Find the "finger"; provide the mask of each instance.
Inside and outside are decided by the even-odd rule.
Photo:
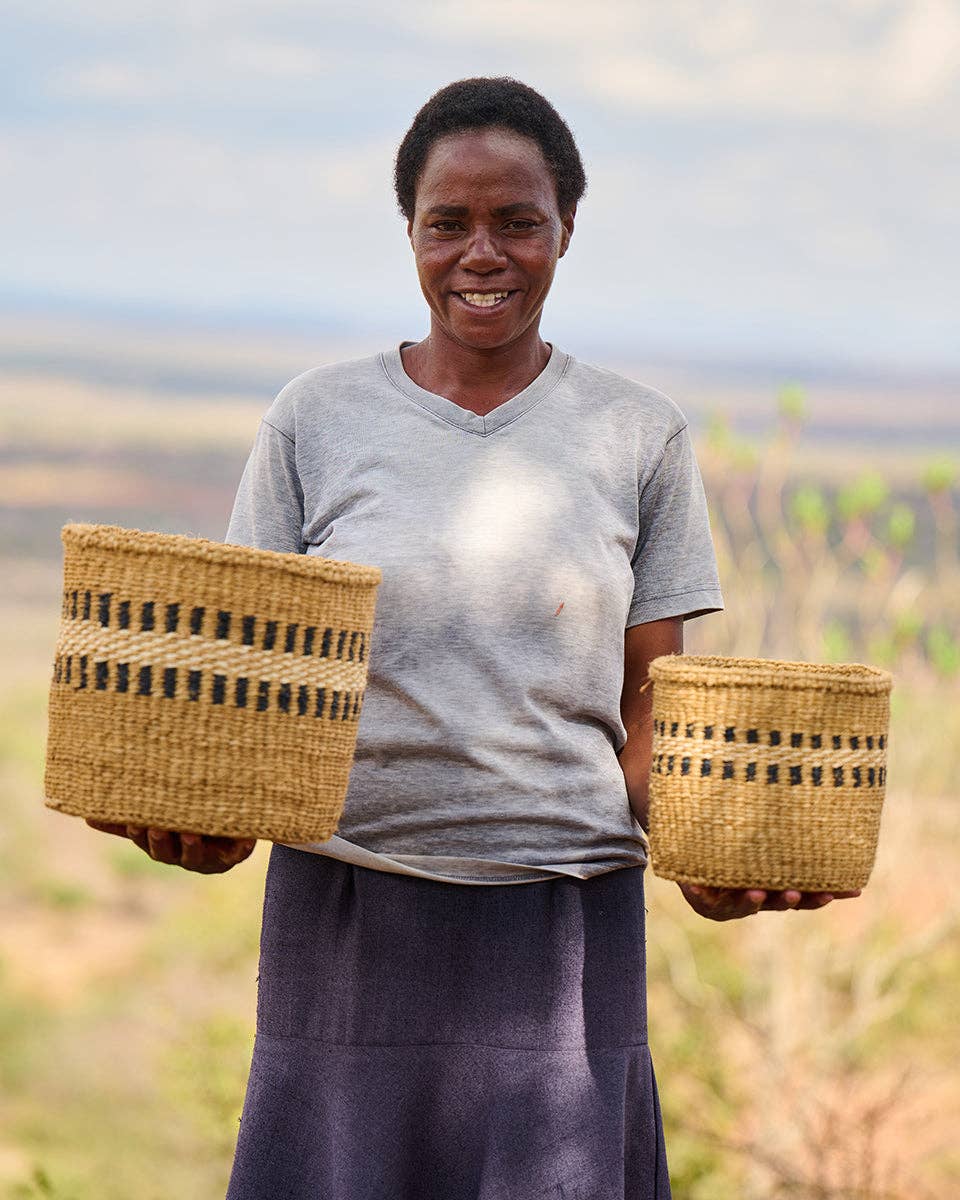
[[[755,914],[763,907],[765,899],[768,894],[765,889],[721,889],[722,900],[718,901],[718,907],[724,909],[727,919],[736,919]]]
[[[762,906],[765,911],[784,911],[794,909],[799,905],[803,895],[795,889],[773,890],[768,893],[768,899]]]
[[[751,915],[757,911],[759,900],[755,898],[751,900],[751,894],[755,897],[765,897],[765,891],[756,890],[752,893],[744,889],[716,888],[701,884],[681,884],[682,889],[695,910],[701,915],[713,920],[724,921]]]
[[[140,848],[148,854],[150,853],[147,831],[145,827],[132,824],[126,826],[127,832],[127,836]]]
[[[255,844],[257,839],[227,837],[216,837],[208,839],[213,845],[218,860],[232,866],[250,854]]]
[[[101,821],[90,818],[85,818],[87,824],[97,830],[127,838],[127,826],[122,823],[113,823]]]
[[[695,885],[687,885],[687,891],[697,900],[699,909],[711,913],[718,908],[729,902],[730,894],[726,889],[712,887],[707,885],[699,884]]]
[[[238,838],[233,840],[233,845],[228,856],[231,865],[235,865],[250,856],[256,846],[257,839],[253,838]]]
[[[181,849],[180,864],[185,869],[197,871],[202,870],[204,862],[204,848],[202,836],[196,833],[182,832],[180,836]]]
[[[223,863],[224,869],[229,869],[248,857],[252,852],[256,844],[256,839],[229,839],[230,845],[219,850],[219,861]]]
[[[241,839],[188,833],[181,835],[181,842],[187,846],[187,857],[181,859],[181,865],[203,873],[221,873],[230,869],[252,853],[258,839],[252,838]]]
[[[150,856],[157,861],[171,865],[179,864],[180,854],[179,838],[176,832],[162,829],[149,828],[147,831]]]
[[[762,889],[750,889],[711,887],[706,885],[691,885],[689,890],[700,896],[709,903],[728,902],[739,903],[746,899],[751,903],[762,903],[768,893]]]
[[[836,899],[853,898],[860,895],[860,888],[852,891],[836,891],[804,893],[800,908],[811,909],[821,908]]]
[[[203,873],[222,873],[230,869],[234,864],[230,856],[230,849],[222,843],[231,839],[217,839],[207,836],[201,836],[201,863],[197,869]]]
[[[736,915],[741,916],[754,915],[768,908],[770,896],[777,894],[765,889],[759,889],[753,888],[745,890],[742,895],[741,911]]]
[[[233,849],[237,839],[230,836],[210,835],[205,835],[204,839],[210,847],[220,853],[226,854],[230,853]]]
[[[686,899],[698,914],[716,920],[716,906],[718,890],[702,884],[690,884],[682,883],[681,888]]]

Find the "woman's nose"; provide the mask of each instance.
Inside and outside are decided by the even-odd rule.
[[[469,238],[461,256],[460,265],[465,269],[477,271],[488,271],[505,265],[507,259],[495,238],[486,229],[476,229]]]

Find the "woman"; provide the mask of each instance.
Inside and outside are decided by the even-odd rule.
[[[540,316],[558,264],[570,245],[585,176],[570,130],[542,95],[511,79],[480,79],[451,83],[420,109],[398,152],[394,180],[431,321],[428,337],[364,359],[308,370],[285,386],[264,415],[239,486],[226,542],[376,564],[383,569],[355,758],[339,833],[321,845],[272,845],[265,887],[255,1047],[227,1200],[492,1200],[662,1198],[670,1195],[659,1104],[646,1027],[643,869],[652,726],[646,666],[656,655],[682,652],[683,620],[723,608],[703,491],[684,415],[663,393],[575,359],[540,337]],[[100,826],[128,834],[154,858],[195,870],[227,870],[252,852],[253,841]],[[766,909],[820,906],[831,896],[681,888],[701,915],[724,921]]]

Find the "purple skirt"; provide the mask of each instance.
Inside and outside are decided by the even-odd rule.
[[[267,872],[261,938],[256,1037],[227,1200],[626,1200],[669,1200],[670,1191],[657,1087],[647,1039],[643,868],[620,868],[588,880],[560,878],[520,885],[470,886],[384,873],[274,843]]]

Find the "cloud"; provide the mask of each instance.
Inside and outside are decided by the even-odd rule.
[[[297,44],[279,39],[258,39],[247,35],[229,38],[223,48],[223,61],[233,68],[268,78],[286,80],[296,77],[314,79],[322,72],[328,72],[337,68],[337,57],[321,46]]]
[[[399,96],[423,94],[462,74],[515,72],[541,86],[624,112],[716,121],[726,118],[801,121],[840,120],[848,124],[909,128],[933,121],[945,134],[960,115],[960,8],[951,0],[816,0],[800,5],[771,4],[762,0],[676,0],[668,6],[627,0],[490,0],[482,7],[444,6],[441,21],[433,0],[410,0],[402,6],[366,3],[344,10],[321,4],[310,8],[286,0],[232,5],[223,0],[207,0],[197,6],[99,3],[91,8],[89,29],[77,29],[44,74],[46,92],[52,99],[141,103],[178,98],[208,105],[243,105],[249,95],[268,111],[283,113],[310,93],[325,103],[389,83],[403,85]],[[47,6],[43,17],[61,36],[72,18]]]
[[[57,131],[0,133],[0,164],[14,184],[5,194],[4,284],[109,299],[216,305],[261,306],[265,313],[283,306],[355,314],[369,306],[376,285],[385,314],[418,296],[402,222],[396,211],[392,191],[392,144],[379,139],[340,146],[284,144],[233,147],[200,135],[85,128],[64,139]]]
[[[439,36],[451,43],[467,36],[492,44],[522,44],[552,63],[555,77],[576,81],[591,97],[637,112],[659,112],[717,120],[732,114],[807,120],[834,117],[860,124],[902,123],[920,119],[938,105],[960,113],[960,85],[955,65],[960,59],[960,11],[952,0],[847,0],[842,4],[826,0],[798,5],[771,4],[756,0],[732,0],[720,6],[705,0],[680,0],[661,6],[614,0],[553,0],[547,5],[491,0],[480,15],[471,8],[450,7],[439,30],[426,4],[415,4],[406,12],[425,36]]]
[[[137,101],[169,95],[176,85],[169,75],[159,69],[147,70],[133,62],[120,60],[102,60],[69,67],[57,72],[48,82],[49,93],[66,98],[93,98],[111,101]]]
[[[302,228],[315,224],[319,214],[358,204],[380,210],[392,208],[392,141],[374,139],[330,145],[319,139],[313,147],[285,142],[241,147],[201,134],[160,130],[144,132],[88,126],[63,137],[56,129],[0,131],[0,159],[13,182],[5,193],[12,212],[28,214],[40,208],[73,222],[96,221],[115,208],[118,218],[136,213],[156,219],[173,212],[192,220],[237,217],[252,219],[272,211],[286,224]]]
[[[416,108],[443,82],[470,74],[513,73],[545,91],[572,125],[587,163],[590,187],[549,308],[554,328],[660,342],[800,339],[811,345],[829,338],[869,353],[935,336],[952,362],[958,350],[944,318],[955,276],[960,167],[953,145],[960,115],[960,8],[951,0],[816,0],[794,6],[761,0],[673,0],[669,5],[629,0],[490,0],[482,6],[439,6],[432,0],[338,6],[279,0],[93,0],[78,10],[51,0],[38,0],[16,22],[0,13],[0,38],[13,51],[0,87],[8,112],[0,132],[0,163],[8,180],[0,252],[7,289],[37,287],[84,295],[206,301],[316,311],[320,304],[366,322],[423,313],[390,180],[394,150]]]
[[[952,0],[917,0],[901,7],[892,32],[879,57],[878,69],[887,79],[891,94],[902,103],[923,108],[940,100],[952,101],[954,114],[960,106],[960,79],[956,67],[960,59],[960,10]]]

